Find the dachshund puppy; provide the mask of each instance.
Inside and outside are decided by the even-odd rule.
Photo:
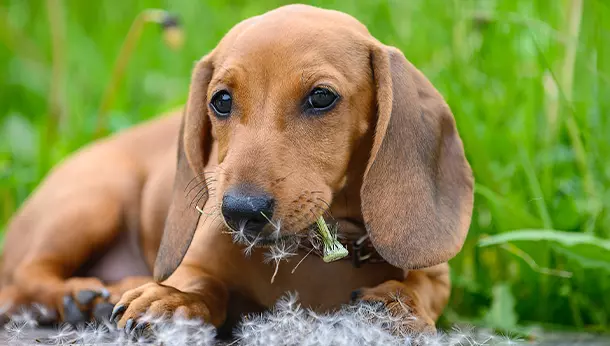
[[[473,178],[452,113],[440,94],[400,51],[377,41],[359,21],[344,13],[302,5],[288,5],[238,23],[193,69],[188,101],[182,114],[168,115],[89,146],[56,169],[24,205],[10,224],[5,246],[1,302],[40,303],[56,309],[59,320],[81,320],[108,314],[108,307],[114,305],[112,316],[120,328],[133,329],[144,315],[159,316],[180,315],[204,320],[218,327],[228,324],[242,314],[270,306],[287,291],[297,291],[303,305],[325,312],[355,300],[382,302],[390,310],[405,316],[406,329],[431,332],[449,297],[450,285],[447,261],[460,251],[469,228],[473,204]],[[320,216],[338,225],[338,239],[349,249],[349,259],[325,263],[309,244],[311,230]],[[271,254],[279,267],[265,261],[269,251],[279,247],[296,255],[284,261]],[[302,244],[287,250],[282,245]]]

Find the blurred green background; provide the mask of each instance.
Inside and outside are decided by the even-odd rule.
[[[368,26],[372,34],[385,43],[399,47],[411,61],[421,69],[446,98],[454,112],[476,180],[475,209],[468,240],[459,256],[452,260],[453,296],[443,319],[446,324],[460,321],[513,331],[539,326],[551,329],[610,330],[610,188],[610,20],[610,6],[606,0],[480,0],[443,0],[363,1],[311,1],[315,5],[349,12]],[[245,1],[193,0],[152,1],[4,0],[0,1],[0,224],[4,227],[8,219],[54,164],[97,136],[99,128],[114,132],[185,103],[191,68],[236,22],[289,2],[276,0]],[[146,8],[161,8],[178,15],[183,25],[185,42],[181,49],[169,49],[157,24],[146,24],[129,60],[116,84],[109,84],[122,45],[135,17]],[[114,99],[105,106],[101,106],[108,85],[113,85]]]

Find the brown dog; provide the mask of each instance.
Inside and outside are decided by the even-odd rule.
[[[302,5],[289,5],[239,23],[194,68],[189,97],[183,116],[175,114],[154,120],[86,148],[55,169],[12,220],[6,237],[0,303],[26,304],[35,302],[55,308],[61,320],[76,321],[108,313],[108,307],[116,303],[113,314],[120,327],[132,328],[144,313],[155,315],[179,313],[221,326],[232,315],[250,311],[253,306],[269,307],[286,291],[298,291],[301,302],[317,310],[328,310],[349,302],[351,298],[384,302],[389,309],[406,306],[419,318],[408,322],[409,329],[430,330],[449,299],[450,286],[447,261],[460,250],[469,227],[473,202],[473,179],[450,109],[435,88],[397,49],[378,43],[361,23],[346,14]],[[349,247],[351,260],[326,263],[316,255],[307,256],[293,273],[293,268],[308,252],[302,248],[294,258],[281,263],[272,284],[275,267],[263,261],[268,246],[304,237],[319,216],[328,214],[339,223],[339,236]],[[256,246],[248,257],[230,233]],[[379,255],[362,252],[366,234]]]

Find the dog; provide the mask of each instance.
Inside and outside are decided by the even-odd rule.
[[[287,5],[238,23],[194,67],[185,109],[164,115],[87,146],[54,169],[9,222],[3,257],[0,305],[12,307],[35,304],[48,307],[51,320],[76,323],[95,318],[109,318],[128,331],[138,327],[143,316],[177,315],[200,319],[221,329],[242,314],[268,308],[287,291],[296,291],[303,304],[317,311],[329,311],[352,301],[380,302],[391,311],[405,314],[405,327],[414,331],[432,331],[450,296],[449,260],[461,250],[469,227],[473,208],[473,178],[451,110],[434,86],[398,49],[380,43],[356,18],[341,12],[304,5]],[[320,246],[306,245],[319,217],[337,228],[336,238],[348,249],[348,257],[327,264],[318,254]],[[295,241],[294,256],[266,263],[268,249]]]

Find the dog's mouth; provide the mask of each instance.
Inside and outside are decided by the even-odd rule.
[[[262,231],[258,232],[251,231],[244,227],[240,228],[227,224],[228,227],[234,243],[244,245],[251,248],[266,248],[278,245],[279,244],[298,243],[309,236],[316,226],[315,221],[309,225],[298,231],[288,233],[280,230],[277,225],[269,224]]]
[[[294,238],[296,237],[293,235],[282,235],[284,236],[276,237],[250,237],[249,240],[256,243],[255,247],[269,247],[275,245],[279,243],[285,242]]]

